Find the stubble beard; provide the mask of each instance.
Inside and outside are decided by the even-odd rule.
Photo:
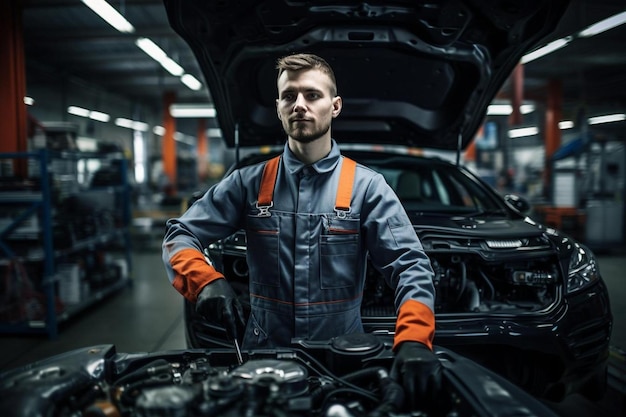
[[[300,143],[310,143],[320,138],[326,134],[330,129],[330,124],[329,124],[318,129],[307,132],[307,130],[299,127],[292,128],[286,132],[290,138]]]

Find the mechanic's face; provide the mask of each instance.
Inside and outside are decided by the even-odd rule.
[[[340,96],[332,96],[332,83],[329,77],[320,70],[315,69],[292,72],[284,71],[278,79],[278,92],[279,96],[276,102],[278,116],[282,123],[283,128],[290,138],[299,142],[307,143],[326,136],[330,139],[330,127],[332,118],[337,117],[341,110],[342,102]]]

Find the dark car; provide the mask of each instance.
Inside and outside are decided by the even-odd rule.
[[[607,292],[592,252],[574,239],[533,220],[525,211],[531,206],[515,195],[504,197],[461,165],[459,155],[476,134],[488,106],[524,53],[545,42],[569,4],[562,0],[509,2],[476,0],[367,2],[333,1],[328,2],[164,0],[172,27],[190,44],[208,82],[224,138],[229,145],[240,148],[283,144],[285,139],[275,111],[276,83],[275,60],[290,52],[311,52],[323,57],[334,67],[343,104],[341,116],[333,122],[333,136],[348,156],[382,173],[400,198],[433,265],[437,292],[435,345],[454,350],[487,366],[534,394],[556,401],[575,391],[597,399],[604,391],[612,319]],[[369,267],[362,313],[367,332],[391,336],[395,321],[392,294],[377,271]],[[246,236],[243,230],[206,248],[217,265],[247,303]],[[185,304],[187,337],[190,347],[228,346],[223,329],[196,316],[191,305]],[[426,148],[458,152],[452,162],[416,155]],[[261,161],[270,155],[252,155],[235,166]]]

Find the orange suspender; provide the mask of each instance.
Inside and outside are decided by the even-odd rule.
[[[280,155],[267,161],[265,165],[258,194],[257,207],[271,207],[273,204],[273,195],[280,159]]]
[[[268,160],[264,168],[258,195],[257,207],[260,211],[258,216],[270,216],[269,208],[273,206],[273,194],[280,160],[280,156]],[[346,157],[343,157],[341,170],[335,204],[335,209],[340,216],[345,213],[349,212],[356,167],[356,162]]]
[[[338,187],[336,196],[335,209],[340,211],[347,212],[350,210],[350,204],[356,168],[356,162],[343,156],[343,159]]]

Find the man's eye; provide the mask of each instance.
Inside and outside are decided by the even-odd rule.
[[[311,93],[308,95],[309,99],[313,100],[318,99],[320,98],[320,94],[316,93]]]
[[[292,101],[294,97],[294,95],[292,94],[285,94],[287,95],[283,95],[283,100],[290,101]]]

